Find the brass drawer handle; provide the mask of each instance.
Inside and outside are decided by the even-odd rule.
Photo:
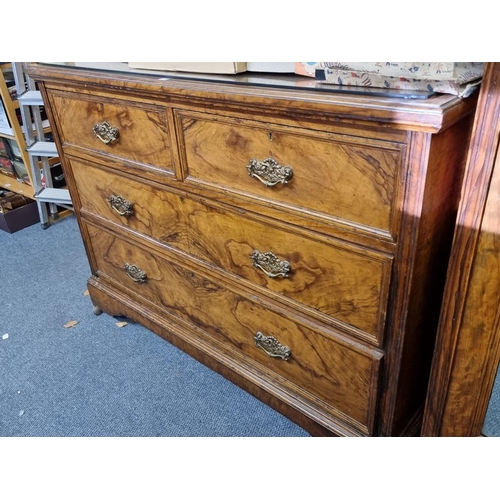
[[[125,199],[120,195],[114,196],[116,195],[111,195],[108,200],[113,210],[114,210],[121,216],[128,216],[133,214],[133,204]]]
[[[95,124],[93,128],[93,132],[96,137],[106,144],[111,144],[117,141],[119,137],[119,129],[110,125],[107,121],[103,121],[105,122]]]
[[[291,271],[291,267],[289,262],[284,260],[280,260],[276,255],[271,252],[262,253],[258,250],[253,250],[251,257],[254,266],[261,269],[268,277],[273,278],[281,277],[286,278]]]
[[[135,282],[143,283],[147,281],[147,276],[145,272],[140,269],[134,264],[125,263],[124,268],[123,268],[128,277],[130,278]]]
[[[247,167],[250,176],[256,178],[268,187],[272,187],[279,183],[286,184],[290,181],[293,175],[293,171],[291,167],[281,165],[272,158],[268,158],[262,161],[259,161],[251,158],[250,163]]]
[[[270,357],[278,357],[282,359],[287,360],[291,355],[291,350],[288,346],[283,346],[275,337],[271,336],[264,336],[261,332],[257,332],[254,337],[255,343],[258,347],[262,348]]]

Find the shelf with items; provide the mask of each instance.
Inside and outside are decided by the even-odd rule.
[[[20,118],[20,105],[17,99],[17,90],[13,73],[12,63],[0,63],[0,150],[7,150],[8,154],[3,156],[4,168],[0,168],[0,186],[34,199],[35,193],[33,179],[30,170],[30,159],[26,147],[26,140]]]
[[[6,175],[0,172],[0,189],[6,189],[17,193],[22,194],[34,200],[34,191],[32,186],[20,182],[16,179],[12,177]]]

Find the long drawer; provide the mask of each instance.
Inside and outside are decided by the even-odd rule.
[[[322,407],[339,419],[363,432],[370,433],[373,427],[378,384],[378,375],[382,352],[348,340],[332,331],[321,331],[302,321],[283,312],[275,304],[269,308],[265,302],[249,298],[189,269],[176,265],[157,254],[131,244],[116,235],[92,225],[87,224],[91,245],[97,262],[99,278],[123,290],[141,304],[151,304],[188,325],[195,325],[211,337],[286,380],[307,400]]]
[[[275,125],[264,122],[235,120],[224,116],[178,111],[177,120],[182,145],[185,152],[185,167],[188,181],[230,191],[241,196],[258,198],[295,212],[306,212],[360,226],[393,235],[397,203],[398,174],[402,161],[404,148],[403,144]]]
[[[71,163],[83,210],[113,221],[205,262],[245,279],[252,284],[289,299],[310,309],[326,322],[345,324],[361,337],[379,344],[383,335],[392,260],[390,256],[333,240],[321,240],[306,232],[293,232],[289,229],[271,225],[247,214],[241,214],[230,207],[221,208],[204,203],[120,176],[86,162],[73,159]]]

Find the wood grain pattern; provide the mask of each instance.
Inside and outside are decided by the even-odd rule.
[[[440,274],[445,268],[463,163],[467,149],[469,117],[476,101],[441,96],[423,101],[339,95],[317,92],[145,76],[37,65],[33,69],[48,100],[70,187],[93,273],[88,283],[92,300],[108,314],[124,313],[171,341],[317,435],[413,435],[419,428],[424,399],[422,392],[429,374],[428,357],[436,329],[436,309],[441,297]],[[62,140],[71,132],[72,123],[59,117],[58,108],[64,105],[70,89],[76,101],[126,107],[140,102],[138,109],[158,111],[166,120],[171,170],[133,158],[107,155],[75,138],[74,143]],[[246,161],[254,155],[273,158],[296,169],[290,184],[269,189],[248,176]],[[297,274],[290,279],[274,281],[252,266],[249,255],[255,249],[289,260]],[[253,345],[253,330],[274,336],[298,354],[298,363],[277,363]],[[109,212],[108,191],[123,195],[137,204],[137,216],[125,219]],[[130,259],[149,274],[147,283],[132,283],[121,268]],[[154,146],[167,151],[162,140]],[[157,132],[147,132],[153,143]]]
[[[428,392],[422,435],[427,436],[478,436],[481,431],[500,356],[500,338],[498,309],[500,273],[499,253],[500,245],[498,232],[500,212],[499,196],[500,190],[500,167],[498,154],[500,142],[500,63],[487,63],[480,93],[457,220],[440,321]]]
[[[75,146],[108,156],[112,156],[135,163],[151,165],[157,168],[173,171],[170,142],[166,113],[165,109],[159,106],[147,105],[143,103],[121,101],[110,96],[102,96],[89,99],[75,93],[54,93],[49,96],[56,115],[56,119],[62,132],[61,139],[63,147]],[[94,125],[105,121],[119,129],[120,136],[117,142],[112,144],[105,144],[93,134]]]
[[[168,262],[95,227],[88,227],[94,252],[98,257],[98,275],[118,283],[134,295],[137,301],[149,301],[191,324],[195,324],[210,335],[233,346],[268,369],[293,382],[297,380],[303,381],[300,390],[310,394],[309,398],[318,398],[332,406],[332,412],[340,411],[347,416],[338,416],[355,426],[351,419],[358,423],[358,428],[362,430],[374,419],[369,413],[370,401],[376,393],[376,388],[371,389],[377,374],[373,372],[374,364],[378,363],[380,354],[373,350],[371,358],[364,349],[356,351],[340,344],[328,337],[297,324],[284,315],[230,292],[219,284]],[[269,357],[264,351],[255,346],[254,337],[258,331],[274,336],[284,345],[290,347],[292,354],[290,360],[282,360]],[[137,283],[128,278],[123,269],[124,262],[133,263],[147,273],[147,283]]]
[[[453,231],[461,184],[466,161],[467,149],[458,148],[457,144],[468,144],[472,121],[472,115],[432,138],[415,133],[412,143],[416,146],[411,152],[410,177],[415,185],[408,192],[407,212],[402,223],[408,232],[406,245],[400,247],[407,256],[397,260],[404,265],[407,258],[413,261],[412,274],[408,275],[410,292],[400,295],[408,298],[408,302],[403,301],[396,306],[401,309],[401,317],[406,322],[404,342],[399,360],[397,392],[396,404],[392,427],[402,429],[410,414],[417,412],[422,414],[435,337],[446,274],[447,260],[453,236]],[[397,270],[398,278],[404,275]]]
[[[72,159],[71,164],[83,210],[116,222],[155,239],[161,243],[186,253],[246,279],[253,284],[293,300],[323,314],[322,320],[342,328],[341,322],[354,327],[351,331],[356,335],[378,345],[382,343],[387,298],[392,260],[391,256],[345,244],[339,241],[321,242],[309,235],[295,234],[292,228],[279,228],[255,220],[234,210],[224,210],[144,184],[137,185],[137,181],[113,173],[88,162]],[[291,271],[288,278],[270,278],[261,270],[254,266],[251,256],[255,249],[272,253],[291,264]],[[133,204],[133,214],[122,217],[112,209],[108,200],[111,195],[120,195]]]
[[[358,138],[283,128],[267,123],[233,121],[212,115],[190,115],[182,114],[179,118],[186,158],[187,180],[238,193],[261,198],[292,210],[308,210],[383,230],[390,234],[392,229],[393,204],[395,196],[396,178],[402,154],[403,145]],[[247,167],[252,159],[262,161],[271,157],[281,165],[293,168],[293,176],[288,184],[267,187],[255,178],[249,176]]]
[[[186,229],[185,217],[182,210],[182,203],[180,197],[161,190],[138,185],[137,181],[100,168],[98,164],[78,159],[68,158],[67,162],[71,167],[81,202],[81,210],[96,214],[122,225],[125,225],[133,230],[149,236],[167,245],[189,253],[189,247]],[[109,196],[121,196],[132,204],[132,214],[128,216],[121,216],[113,209],[109,201]]]
[[[191,254],[245,278],[252,282],[324,314],[322,320],[340,327],[338,320],[359,330],[354,334],[381,345],[384,331],[385,314],[392,261],[391,256],[346,244],[332,239],[326,244],[309,234],[296,234],[292,227],[277,227],[231,210],[223,211],[208,204],[195,204],[186,199],[185,208]],[[255,249],[262,253],[270,252],[280,259],[289,263],[291,270],[287,278],[270,278],[260,269],[254,266],[251,256]]]

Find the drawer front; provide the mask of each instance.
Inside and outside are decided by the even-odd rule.
[[[320,404],[330,412],[365,432],[370,432],[373,425],[374,406],[377,395],[378,372],[381,355],[380,351],[369,349],[357,343],[348,343],[339,337],[317,331],[294,320],[277,308],[269,309],[262,303],[251,301],[213,281],[169,262],[158,256],[127,243],[122,239],[89,225],[88,227],[101,278],[123,289],[138,301],[145,303],[150,302],[189,325],[197,325],[210,337],[262,366],[264,370],[275,374],[289,381],[303,396],[314,404],[319,397]],[[141,273],[129,267],[130,278],[123,269],[127,263],[138,267],[144,274],[141,281]]]
[[[391,234],[397,185],[397,176],[402,160],[402,145],[388,142],[280,127],[252,122],[242,123],[201,114],[191,115],[186,113],[178,115],[178,121],[183,137],[187,175],[188,180],[202,183],[277,204],[302,213],[309,211],[320,216],[334,218]]]
[[[84,209],[114,221],[246,279],[253,284],[284,296],[319,313],[323,320],[335,324],[339,322],[354,328],[353,333],[376,343],[381,341],[383,335],[392,257],[330,240],[326,242],[270,225],[235,212],[218,208],[154,188],[72,159],[73,172]],[[131,204],[130,214],[124,216],[125,207],[111,204],[110,197],[122,198]]]
[[[67,158],[67,162],[71,167],[72,172],[77,188],[82,210],[92,213],[129,228],[137,232],[151,237],[160,242],[187,253],[189,252],[182,199],[170,193],[113,173],[87,161]]]
[[[89,97],[72,93],[61,93],[54,91],[49,94],[53,111],[56,115],[61,140],[64,147],[73,146],[131,162],[173,172],[170,141],[166,114],[166,110],[160,106],[148,105],[131,101],[122,101],[101,95]]]

